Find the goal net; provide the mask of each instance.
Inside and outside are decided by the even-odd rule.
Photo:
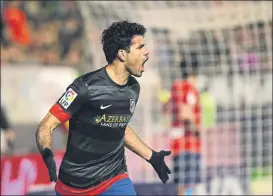
[[[84,22],[86,38],[86,47],[92,60],[92,70],[107,64],[101,48],[100,39],[101,31],[115,21],[126,20],[143,24],[148,30],[145,38],[147,46],[150,51],[150,59],[146,65],[143,77],[138,79],[141,85],[140,99],[133,118],[131,124],[141,138],[156,150],[169,149],[172,138],[172,114],[169,103],[172,96],[172,87],[174,82],[181,79],[181,61],[186,61],[187,66],[182,68],[191,70],[194,64],[199,66],[198,72],[197,87],[199,91],[201,110],[201,140],[200,163],[191,163],[200,165],[200,181],[189,192],[206,195],[225,194],[272,194],[272,1],[266,1],[106,1],[79,1],[78,3]],[[126,154],[130,177],[136,183],[158,183],[159,179],[149,164],[127,150]],[[169,183],[173,183],[173,177],[175,172],[172,157],[166,160],[173,171]],[[179,171],[183,177],[189,168],[185,168]],[[90,66],[85,68],[90,71]]]

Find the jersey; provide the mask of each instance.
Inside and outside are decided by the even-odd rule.
[[[119,85],[112,81],[106,71],[106,66],[93,72],[88,73],[76,79],[67,89],[57,102],[50,110],[53,115],[63,123],[69,120],[69,132],[66,151],[59,170],[59,180],[66,186],[78,189],[86,189],[94,187],[116,176],[127,172],[124,151],[124,136],[126,127],[130,120],[134,112],[135,107],[138,100],[140,89],[140,85],[134,77],[130,76],[126,85]]]
[[[200,115],[201,117],[200,111],[199,94],[197,89],[191,84],[188,81],[184,80],[179,80],[174,83],[172,87],[172,93],[171,97],[172,105],[172,124],[173,128],[182,129],[183,127],[183,121],[179,119],[179,108],[181,104],[189,104],[193,106],[194,120],[195,125],[198,126],[200,123]],[[176,137],[172,138],[172,147],[174,154],[177,154],[182,151],[192,151],[196,152],[196,151],[200,152],[200,143],[199,139],[194,136],[186,134],[181,137],[176,138]]]
[[[6,116],[5,110],[1,107],[1,112],[0,121],[0,125],[1,131],[4,130],[6,130],[10,128],[10,126]]]
[[[172,89],[172,117],[173,115],[172,126],[174,127],[183,126],[183,122],[180,120],[178,115],[179,109],[179,105],[182,104],[189,104],[193,106],[194,120],[195,118],[194,122],[196,125],[200,124],[200,109],[199,94],[197,89],[191,84],[187,81],[181,80],[182,81],[177,81],[173,84]]]

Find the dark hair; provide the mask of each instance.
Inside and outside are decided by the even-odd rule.
[[[103,50],[105,54],[106,59],[108,63],[112,63],[116,57],[119,49],[123,49],[127,51],[128,52],[130,52],[131,40],[134,35],[139,35],[144,36],[146,29],[143,25],[136,23],[132,23],[125,21],[118,21],[120,22],[115,22],[108,28],[103,31],[101,41],[103,46]]]
[[[182,77],[183,79],[187,79],[190,76],[194,76],[198,74],[199,63],[198,60],[198,54],[196,52],[192,51],[190,51],[189,58],[190,59],[186,59],[184,55],[184,57],[182,61],[180,62],[180,66]]]

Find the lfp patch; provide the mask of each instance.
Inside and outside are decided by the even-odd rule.
[[[69,88],[62,98],[61,98],[59,102],[62,107],[66,109],[69,107],[69,106],[74,100],[77,96],[78,95],[73,89]]]

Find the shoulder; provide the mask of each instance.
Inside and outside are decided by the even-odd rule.
[[[86,87],[90,85],[91,83],[92,85],[92,81],[98,77],[100,77],[102,70],[102,68],[96,70],[95,71],[89,72],[80,76],[73,81],[73,83],[75,83],[79,85],[86,86]]]
[[[94,74],[97,70],[96,71],[87,73],[78,77],[68,86],[67,90],[69,90],[69,88],[70,88],[78,94],[81,94],[82,95],[87,93],[89,84],[94,75]]]
[[[101,73],[102,75],[103,68],[101,68],[96,70],[95,70],[91,72],[89,72],[79,77],[79,79],[88,84],[89,83],[91,82],[89,81],[97,77],[100,77]]]
[[[70,85],[69,87],[71,87],[76,90],[79,89],[87,88],[85,87],[87,86],[85,81],[83,77],[84,76],[80,76],[74,80]]]
[[[177,80],[179,81],[175,81],[172,86],[172,94],[176,96],[182,97],[187,95],[188,93],[192,91],[192,87],[193,87],[188,81],[184,80]]]
[[[136,80],[137,79],[132,76],[130,76],[129,81],[129,86],[137,90],[138,91],[140,91],[140,85],[138,81]]]
[[[175,89],[183,89],[187,87],[188,86],[188,82],[184,80],[177,80],[173,83],[172,88]]]
[[[139,86],[140,88],[140,85],[138,81],[137,81],[135,77],[131,76],[130,75],[129,82],[131,86]]]

